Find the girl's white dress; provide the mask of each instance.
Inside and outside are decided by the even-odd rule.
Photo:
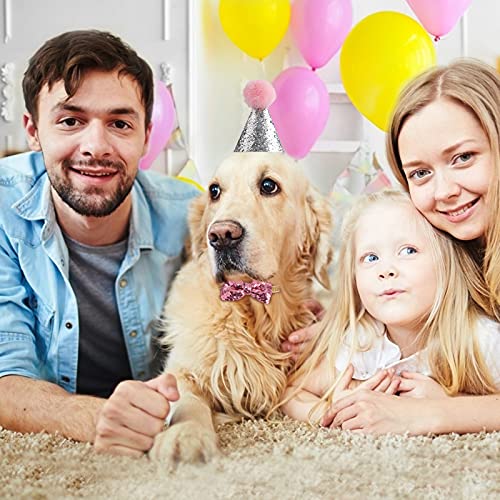
[[[338,371],[343,371],[350,362],[354,368],[354,379],[365,380],[374,375],[378,370],[391,367],[395,368],[397,375],[403,371],[418,372],[428,376],[433,375],[427,360],[426,348],[408,357],[403,358],[399,347],[388,338],[384,325],[380,323],[380,333],[368,350],[351,353],[352,349],[352,335],[347,334],[337,356],[335,366]],[[496,387],[500,390],[500,323],[485,317],[481,317],[476,328],[476,335],[481,352]]]

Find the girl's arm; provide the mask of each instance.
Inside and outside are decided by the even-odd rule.
[[[292,418],[301,421],[310,421],[309,415],[311,410],[320,400],[323,395],[333,382],[331,378],[331,373],[327,368],[324,356],[317,368],[313,370],[305,382],[301,390],[282,406],[284,413]],[[364,381],[353,380],[354,371],[354,367],[350,364],[338,382],[333,394],[333,400],[335,401],[358,391],[374,391],[394,395],[398,390],[399,385],[401,381],[399,377],[395,376],[392,369],[381,370],[370,378]],[[295,386],[289,386],[285,392],[284,400],[291,395],[301,383],[300,379]],[[329,425],[325,420],[324,415],[317,415],[322,417],[322,425]]]
[[[319,364],[309,375],[306,379],[302,378],[298,379],[293,385],[289,385],[286,390],[283,399],[286,400],[296,391],[298,387],[302,385],[301,389],[295,394],[281,407],[283,412],[290,417],[298,421],[308,422],[311,409],[319,402],[326,389],[329,385],[330,374],[327,368],[325,357],[323,356]]]

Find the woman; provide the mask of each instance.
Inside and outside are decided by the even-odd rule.
[[[492,67],[475,60],[461,60],[446,67],[434,68],[412,81],[403,91],[395,110],[387,140],[388,159],[395,176],[408,191],[415,206],[435,227],[450,234],[460,244],[467,248],[483,271],[487,287],[474,290],[474,298],[486,312],[498,314],[500,307],[500,80]],[[358,429],[377,434],[389,432],[415,434],[457,432],[461,433],[488,430],[500,430],[500,395],[470,396],[431,400],[402,398],[371,391],[359,391],[339,400],[333,404],[329,420],[333,425],[349,429]]]

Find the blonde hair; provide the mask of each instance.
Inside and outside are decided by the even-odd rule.
[[[491,66],[473,59],[461,59],[447,66],[434,68],[424,73],[412,81],[402,92],[392,117],[390,128],[386,141],[387,156],[393,173],[405,189],[408,190],[408,182],[403,172],[398,143],[400,133],[407,119],[432,102],[441,98],[447,98],[463,106],[473,113],[488,138],[494,163],[493,172],[487,199],[490,216],[485,237],[486,243],[485,250],[478,253],[474,243],[470,242],[466,245],[472,255],[475,255],[477,264],[482,268],[487,285],[487,292],[485,296],[474,296],[475,300],[488,314],[491,309],[498,310],[500,302],[500,254],[497,250],[500,246],[500,78]]]
[[[289,380],[289,385],[296,385],[299,380],[305,381],[325,356],[330,380],[334,381],[321,400],[311,411],[310,418],[320,416],[331,402],[333,393],[342,374],[335,373],[335,363],[339,350],[347,335],[354,340],[350,353],[369,349],[376,335],[380,335],[380,324],[365,310],[358,293],[355,278],[355,235],[361,215],[374,206],[381,203],[391,203],[411,206],[415,214],[415,222],[423,231],[430,245],[437,276],[437,292],[433,306],[418,336],[419,348],[426,347],[433,378],[452,396],[460,392],[472,394],[484,394],[497,392],[480,351],[474,334],[480,310],[470,296],[469,285],[458,263],[460,259],[471,260],[471,256],[462,247],[458,246],[445,234],[437,230],[417,211],[406,193],[391,188],[368,195],[360,199],[346,216],[343,227],[342,242],[337,266],[336,287],[332,304],[321,323],[319,335]],[[469,282],[478,281],[477,287],[481,287],[481,278],[475,267],[470,265],[474,273]],[[300,384],[285,402],[291,399],[304,386]],[[364,333],[361,342],[360,332]]]

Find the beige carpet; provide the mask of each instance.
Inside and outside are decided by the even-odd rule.
[[[144,458],[138,460],[94,454],[91,446],[48,435],[26,435],[0,430],[0,498],[27,498],[42,499],[83,497],[117,499],[150,499],[154,498],[197,499],[257,498],[261,499],[372,498],[428,498],[469,499],[500,498],[500,433],[461,436],[453,435],[414,438],[397,436],[375,438],[351,434],[347,432],[313,429],[306,425],[285,420],[270,423],[262,421],[225,425],[220,430],[223,455],[207,465],[185,465],[169,470]]]

